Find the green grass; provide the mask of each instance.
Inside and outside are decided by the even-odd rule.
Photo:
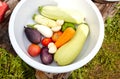
[[[105,22],[105,35],[103,43],[101,48],[95,57],[87,64],[81,68],[78,69],[72,72],[69,78],[70,79],[120,79],[120,9],[119,7],[115,8],[118,10],[116,14],[112,17],[108,17]],[[120,6],[119,4],[118,6]]]
[[[0,79],[35,79],[35,75],[33,74],[35,74],[35,70],[29,66],[24,62],[17,56],[16,57],[10,53],[8,52],[4,49],[0,48]]]

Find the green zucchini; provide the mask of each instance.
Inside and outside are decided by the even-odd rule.
[[[34,14],[33,17],[33,19],[36,23],[41,24],[47,26],[51,28],[51,27],[55,27],[58,26],[56,22],[56,21],[53,20],[43,16],[39,14]]]
[[[48,18],[56,20],[59,19],[66,21],[64,22],[69,22],[77,24],[83,23],[84,21],[84,17],[82,13],[78,11],[71,10],[65,9],[55,6],[40,6],[38,9],[39,13],[44,16]]]
[[[79,24],[81,25],[78,25],[75,35],[71,40],[59,48],[56,52],[54,56],[54,60],[56,61],[58,65],[63,65],[61,66],[67,65],[73,62],[79,54],[83,47],[89,33],[89,30],[88,25],[84,24]]]

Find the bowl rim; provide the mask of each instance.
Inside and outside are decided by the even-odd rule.
[[[58,67],[54,66],[53,67],[48,65],[40,64],[38,66],[38,62],[35,61],[30,58],[23,53],[23,51],[22,51],[17,43],[16,38],[13,36],[15,35],[14,32],[14,28],[13,28],[15,17],[16,14],[19,9],[24,2],[28,0],[21,0],[17,5],[12,13],[12,14],[10,18],[9,25],[9,30],[8,28],[10,41],[13,47],[17,54],[21,59],[32,67],[38,70],[45,71],[43,72],[58,73],[63,73],[72,71],[77,69],[85,65],[86,64],[96,55],[100,48],[102,44],[104,37],[104,24],[102,16],[99,10],[95,4],[90,0],[87,0],[88,4],[92,6],[95,11],[97,16],[99,16],[99,17],[98,19],[101,27],[100,30],[100,34],[94,49],[91,50],[92,54],[89,54],[83,59],[79,62],[71,64],[72,65],[62,66]],[[34,62],[34,64],[32,63],[30,62]],[[17,53],[18,52],[20,53]]]

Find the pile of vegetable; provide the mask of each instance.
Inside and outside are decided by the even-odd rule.
[[[28,53],[33,57],[39,56],[40,54],[40,58],[42,62],[42,63],[47,65],[52,63],[54,61],[59,65],[63,66],[66,65],[71,64],[76,58],[80,52],[86,40],[89,33],[89,29],[87,24],[85,22],[85,18],[81,13],[77,11],[69,10],[57,7],[58,6],[40,6],[38,9],[39,14],[35,14],[33,15],[33,19],[35,23],[36,24],[28,24],[26,28],[25,26],[25,34],[28,39],[31,43],[28,47]]]
[[[29,66],[17,56],[15,56],[9,52],[8,52],[4,49],[0,48],[0,79],[36,79],[35,74],[35,69],[34,69]]]

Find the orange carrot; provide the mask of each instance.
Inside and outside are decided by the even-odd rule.
[[[69,27],[68,27],[58,39],[55,43],[56,47],[58,48],[67,42],[74,36],[75,32],[75,30],[73,28]]]

